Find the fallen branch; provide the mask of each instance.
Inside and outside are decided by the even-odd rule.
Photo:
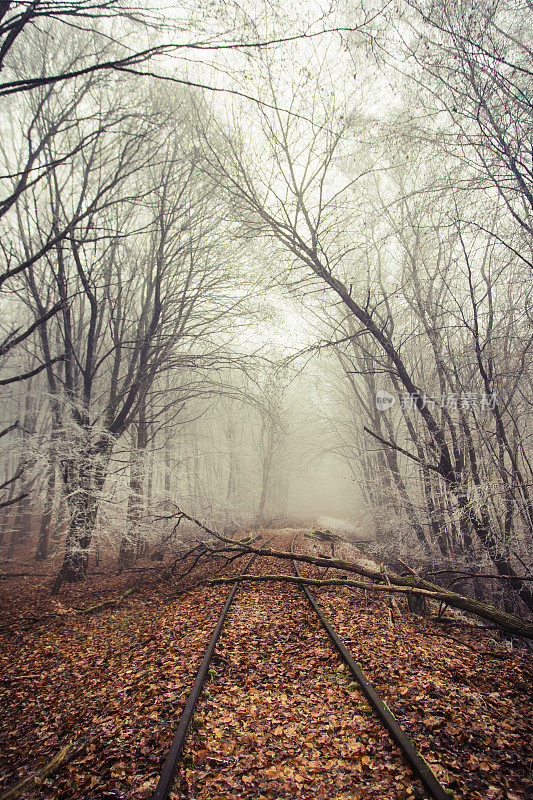
[[[526,638],[533,639],[533,623],[502,611],[494,607],[443,588],[420,577],[406,577],[392,571],[388,573],[392,585],[424,590],[434,595],[444,603],[494,623],[507,632]],[[178,508],[176,513],[167,517],[177,519],[176,526],[184,519],[191,521],[210,536],[227,545],[229,549],[239,550],[263,556],[289,560],[294,560],[316,566],[328,567],[358,574],[369,579],[373,583],[381,580],[380,572],[338,559],[315,557],[258,547],[226,537],[208,528],[205,524]],[[364,589],[372,588],[365,583]]]
[[[415,577],[409,578],[400,575],[395,572],[390,572],[389,577],[392,585],[421,589],[433,593],[444,603],[493,622],[506,631],[525,638],[533,639],[533,623],[526,621],[488,605],[445,589],[422,578]],[[314,557],[274,550],[267,548],[259,548],[239,543],[213,531],[196,519],[179,510],[175,516],[179,518],[177,525],[181,519],[186,519],[196,524],[208,534],[232,547],[236,550],[242,550],[262,556],[278,558],[288,560],[294,560],[319,566],[329,567],[358,574],[368,578],[373,582],[381,580],[379,571],[369,569],[339,559]]]
[[[533,639],[533,622],[523,620],[516,616],[500,610],[492,606],[451,591],[430,582],[422,578],[408,578],[391,571],[388,573],[391,584],[411,588],[423,589],[436,594],[439,599],[448,605],[480,617],[494,623],[507,632],[526,638]],[[373,583],[381,580],[380,572],[337,559],[314,557],[267,549],[261,549],[247,546],[246,550],[260,555],[288,560],[294,560],[319,566],[327,566],[344,571],[358,574],[368,578]]]
[[[476,573],[463,570],[457,570],[452,568],[429,572],[426,575],[455,574],[462,575],[468,578],[481,578],[499,580],[519,580],[525,582],[529,582],[533,581],[533,577],[524,575],[509,576],[507,575],[500,575],[492,573]],[[399,559],[397,559],[409,569],[405,563]]]
[[[397,558],[398,562],[404,566],[410,574],[418,579],[422,576],[416,571],[404,561],[400,558]]]
[[[478,655],[484,655],[500,659],[504,659],[509,657],[509,652],[503,653],[496,653],[489,651],[481,651],[476,648],[457,638],[441,632],[423,631],[422,636],[431,636],[448,639],[461,646],[465,647]]]
[[[118,604],[138,590],[134,587],[129,589],[117,598],[111,599],[87,608],[81,608],[71,607],[60,611],[48,613],[23,619],[19,618],[1,628],[0,630],[6,629],[15,625],[26,624],[32,625],[43,620],[61,616],[65,616],[71,613],[78,614],[90,614],[107,607],[111,607]]]
[[[134,586],[125,592],[117,598],[109,600],[103,602],[87,608],[76,608],[70,609],[74,612],[80,614],[89,614],[99,610],[103,608],[110,607],[119,604],[123,600],[128,597],[132,594],[138,590]]]
[[[39,770],[21,781],[5,792],[0,796],[0,800],[13,800],[23,795],[32,788],[54,772],[71,758],[77,748],[79,741],[73,741],[64,746],[52,759]]]
[[[318,579],[303,577],[298,577],[284,574],[246,575],[239,576],[239,581],[273,581],[322,587],[335,586],[354,588],[361,588],[380,592],[406,594],[412,594],[421,595],[435,599],[440,599],[441,593],[410,587],[405,587],[383,584],[377,584],[366,581],[353,580],[349,579]],[[210,584],[218,584],[235,582],[235,576],[227,577],[207,579],[201,583]]]
[[[43,573],[38,573],[23,572],[19,573],[0,573],[0,579],[14,578],[23,577],[46,578],[55,577],[55,575]]]

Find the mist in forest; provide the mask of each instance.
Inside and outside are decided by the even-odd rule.
[[[515,602],[533,610],[533,592],[519,577],[531,564],[532,486],[531,415],[531,298],[533,183],[531,143],[531,44],[521,3],[413,0],[394,5],[298,3],[293,10],[277,2],[157,4],[75,0],[45,11],[13,2],[0,15],[1,180],[0,219],[0,449],[0,555],[4,561],[52,561],[60,582],[81,579],[100,554],[123,567],[174,547],[186,526],[173,530],[179,510],[225,532],[292,525],[333,529],[351,540],[367,539],[375,552],[414,556],[422,562],[484,567],[509,580]]]

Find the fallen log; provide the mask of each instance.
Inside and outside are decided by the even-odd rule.
[[[409,578],[390,571],[388,575],[392,585],[419,589],[437,593],[442,598],[442,602],[494,623],[507,632],[525,638],[533,639],[533,623],[502,611],[490,605],[474,600],[415,576]],[[382,580],[379,571],[363,567],[335,558],[322,558],[263,548],[259,548],[226,537],[208,528],[205,524],[180,510],[170,517],[177,520],[175,528],[177,528],[181,520],[186,519],[194,523],[211,537],[225,544],[227,549],[242,550],[264,556],[288,560],[294,560],[318,566],[333,568],[362,575],[374,583]]]
[[[79,608],[73,607],[71,610],[79,614],[90,614],[107,607],[117,605],[125,599],[137,591],[136,587],[132,587],[116,598],[104,601],[98,604],[85,608]]]
[[[496,624],[507,632],[525,638],[533,639],[533,622],[527,621],[489,605],[464,596],[446,589],[421,578],[409,578],[390,571],[388,575],[392,585],[422,589],[442,595],[442,601],[451,606],[488,620]],[[288,560],[294,560],[319,566],[324,566],[358,574],[368,578],[375,584],[380,581],[381,577],[379,570],[374,570],[337,559],[314,557],[287,552],[273,550],[269,548],[263,549],[248,546],[244,548],[249,552],[254,552],[260,555]]]
[[[14,800],[19,797],[23,796],[37,784],[41,783],[44,779],[50,775],[73,756],[79,742],[73,741],[64,746],[51,760],[41,768],[9,789],[0,796],[0,800]]]
[[[388,573],[391,584],[408,588],[425,590],[431,593],[436,593],[437,598],[451,606],[488,620],[494,623],[507,632],[526,638],[533,639],[533,623],[502,611],[488,604],[482,603],[449,590],[418,577],[408,578],[395,572]],[[369,579],[375,584],[381,580],[381,572],[335,558],[316,557],[265,548],[258,548],[251,545],[238,545],[233,541],[219,535],[200,525],[204,530],[228,544],[236,550],[243,550],[264,556],[278,558],[286,560],[295,560],[317,566],[324,566],[358,574]],[[371,588],[365,584],[366,589]]]
[[[396,586],[384,584],[376,584],[366,581],[362,581],[347,579],[328,579],[322,578],[318,579],[281,574],[245,575],[239,576],[239,581],[273,581],[321,587],[334,586],[361,588],[378,591],[392,593],[418,594],[437,599],[441,599],[438,593],[413,588]],[[215,584],[230,583],[235,581],[235,576],[230,577],[212,578],[195,585],[195,587],[202,584]]]
[[[435,585],[428,589],[405,585],[394,585],[390,574],[391,585],[355,580],[329,579],[297,578],[293,576],[272,574],[270,575],[246,575],[240,576],[239,580],[246,581],[277,581],[318,586],[343,586],[383,592],[422,596],[440,601],[495,622],[503,629],[518,636],[533,639],[533,623],[518,618],[490,606],[462,596]],[[210,579],[205,582],[210,584],[231,582],[235,577]],[[304,560],[295,555],[295,560]]]

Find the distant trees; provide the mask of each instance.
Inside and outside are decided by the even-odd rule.
[[[498,169],[510,169],[502,204],[480,176],[488,164],[485,149],[471,145],[481,164],[462,164],[463,150],[450,174],[449,150],[461,146],[443,131],[425,129],[426,155],[440,160],[436,179],[419,169],[411,147],[412,129],[408,125],[404,140],[379,125],[379,139],[371,135],[371,121],[350,107],[350,99],[335,92],[331,64],[325,56],[285,77],[265,60],[265,84],[277,114],[262,113],[254,124],[264,157],[259,165],[234,119],[220,125],[215,136],[203,125],[206,161],[251,232],[274,239],[299,270],[291,280],[304,282],[302,268],[328,287],[341,303],[347,317],[339,319],[336,336],[356,351],[343,369],[353,383],[359,409],[367,415],[366,434],[381,447],[397,496],[420,543],[437,546],[444,556],[460,550],[485,552],[531,610],[533,605],[532,591],[517,578],[509,535],[512,524],[511,502],[520,515],[519,530],[530,530],[525,430],[515,428],[524,414],[513,408],[494,366],[503,369],[509,354],[500,349],[509,336],[508,322],[513,317],[513,339],[525,353],[532,343],[526,328],[523,258],[512,253],[508,239],[500,244],[502,228],[517,217],[521,234],[524,228],[527,192],[517,212],[519,178],[504,148]],[[397,426],[375,412],[371,392],[382,385],[410,398],[411,410],[400,415]],[[475,202],[486,206],[481,228],[467,227],[461,214],[463,190],[476,189]],[[499,531],[499,502],[488,489],[495,469],[502,482],[507,530]],[[411,179],[397,191],[393,181],[397,162],[407,161]],[[410,497],[407,482],[415,464],[421,485]],[[513,276],[506,299],[499,300],[496,287]],[[291,92],[291,115],[282,111],[280,99]],[[481,404],[479,412],[464,404],[463,397],[477,397]],[[430,527],[425,531],[417,508],[423,502]],[[521,365],[517,363],[516,386],[524,377]],[[362,154],[356,140],[369,142]],[[490,115],[490,97],[486,97],[486,113]],[[519,450],[525,459],[518,465]],[[371,374],[389,378],[370,379]],[[495,170],[496,147],[491,169]]]
[[[286,370],[264,366],[254,388],[250,391],[249,398],[250,404],[258,412],[260,421],[256,444],[259,461],[260,491],[257,508],[257,519],[261,523],[272,517],[280,516],[285,512],[289,483],[286,466],[289,422],[288,424],[287,393],[288,376]]]

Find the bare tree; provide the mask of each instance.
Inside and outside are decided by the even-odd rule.
[[[150,142],[150,126],[157,124],[159,136],[165,120],[158,111],[140,126],[138,113],[120,113],[116,128],[110,118],[89,152],[84,149],[77,170],[66,177],[55,167],[47,180],[53,224],[60,225],[73,201],[69,195],[81,185],[83,201],[93,207],[71,234],[43,257],[38,271],[31,266],[26,271],[28,305],[39,315],[44,295],[61,298],[62,314],[40,327],[42,354],[52,353],[57,341],[65,350],[62,370],[47,369],[54,431],[61,430],[57,453],[71,515],[63,566],[55,586],[57,592],[63,579],[78,580],[85,574],[89,548],[109,463],[116,443],[135,422],[142,450],[147,440],[144,419],[148,395],[155,388],[157,377],[169,370],[187,370],[207,355],[205,333],[222,329],[225,317],[240,305],[244,294],[233,289],[233,277],[226,261],[213,249],[219,221],[209,197],[209,187],[196,176],[194,156],[191,161],[185,126],[177,132],[175,115],[164,152],[159,150],[156,161]],[[130,523],[137,514],[138,502],[132,500]],[[20,235],[26,239],[22,209]],[[147,189],[141,188],[140,174],[145,176]],[[91,193],[100,200],[97,206],[91,199]],[[120,130],[120,140],[113,135]]]
[[[486,503],[478,497],[476,503],[471,503],[463,476],[464,455],[444,413],[437,414],[425,397],[418,375],[405,355],[405,348],[397,330],[392,310],[382,298],[363,295],[357,253],[363,254],[355,234],[358,206],[353,190],[372,167],[358,171],[353,179],[346,183],[339,168],[346,156],[347,137],[353,137],[354,120],[345,109],[337,107],[334,93],[324,83],[324,65],[313,79],[314,118],[304,134],[302,121],[279,112],[268,117],[263,113],[259,136],[265,155],[262,168],[252,161],[238,130],[220,126],[216,138],[204,130],[207,163],[226,189],[251,231],[274,237],[297,262],[330,288],[352,317],[356,336],[361,336],[377,347],[401,390],[410,397],[423,429],[424,449],[414,453],[390,438],[368,428],[367,432],[377,441],[419,465],[425,473],[432,472],[453,497],[459,511],[493,560],[499,572],[507,578],[529,608],[533,608],[533,597],[528,587],[519,580],[509,558],[498,549]],[[308,97],[308,75],[303,75],[299,86],[291,87],[294,109]],[[268,86],[274,103],[278,92],[271,70],[267,69]],[[289,90],[283,85],[279,93]]]

